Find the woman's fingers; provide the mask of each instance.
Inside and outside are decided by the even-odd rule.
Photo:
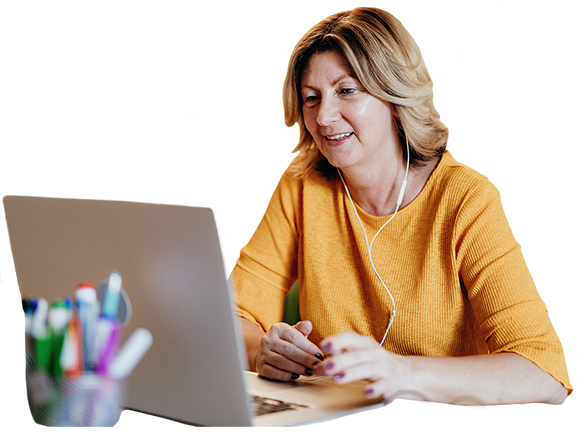
[[[321,349],[307,339],[311,329],[310,321],[307,325],[301,326],[302,329],[310,328],[306,334],[300,331],[296,327],[292,327],[284,323],[274,324],[267,334],[265,341],[272,351],[278,352],[285,357],[308,366],[313,366],[316,354],[323,356]]]
[[[308,357],[309,366],[301,362],[305,357],[299,360],[299,356],[293,356],[293,359],[287,357],[276,351],[267,351],[265,355],[264,362],[273,366],[279,369],[305,375],[312,375],[311,368],[320,361],[315,357]]]
[[[311,321],[307,320],[303,320],[298,322],[293,326],[292,327],[296,329],[300,332],[306,337],[311,333],[312,329],[312,325]]]
[[[324,339],[321,344],[322,350],[307,339],[312,329],[311,322],[305,321],[292,326],[283,323],[275,324],[262,339],[257,364],[257,371],[259,375],[276,380],[283,381],[297,380],[301,375],[325,375],[332,376],[340,384],[367,379],[370,383],[363,389],[368,397],[387,396],[404,386],[408,372],[402,358],[385,350],[373,339],[350,332],[341,333]],[[327,356],[324,360],[323,355]]]
[[[359,380],[370,379],[374,376],[373,365],[377,363],[376,357],[379,355],[376,349],[362,349],[364,350],[344,351],[340,352],[334,355],[329,356],[319,365],[314,369],[314,373],[320,375],[325,375],[334,376],[335,379],[344,379],[342,383]]]
[[[328,337],[321,342],[322,351],[327,355],[333,355],[358,350],[378,348],[378,343],[371,338],[363,336],[353,332],[344,332]]]
[[[322,348],[327,357],[318,367],[314,368],[314,374],[332,376],[337,383],[342,384],[362,380],[366,380],[370,382],[364,389],[364,393],[369,397],[374,398],[382,396],[388,397],[406,385],[408,381],[408,366],[403,357],[397,355],[387,351],[381,347],[371,338],[348,332],[335,335],[323,340]]]
[[[345,383],[362,380],[376,380],[384,373],[381,369],[382,365],[382,360],[379,355],[374,349],[341,354],[327,359],[323,365],[323,369],[327,375],[331,375],[339,383]]]
[[[314,369],[314,373],[320,375],[334,375],[339,373],[349,366],[365,362],[371,361],[370,355],[365,353],[378,348],[378,344],[371,338],[362,336],[352,332],[343,332],[327,338],[322,341],[321,346],[323,351],[327,358],[324,362]],[[349,354],[355,353],[354,356]]]
[[[258,367],[258,373],[261,377],[268,378],[273,380],[282,381],[293,381],[300,377],[301,373],[296,372],[292,372],[288,369],[280,369],[276,367],[269,363],[264,363]]]
[[[323,358],[322,351],[314,344],[307,339],[312,329],[311,322],[306,321],[298,323],[293,327],[283,323],[275,324],[262,339],[256,369],[259,375],[277,380],[295,380],[301,375],[312,375],[311,368]]]

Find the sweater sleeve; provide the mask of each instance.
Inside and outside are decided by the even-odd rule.
[[[284,306],[284,299],[297,277],[297,259],[299,212],[301,180],[293,178],[287,170],[282,177],[270,201],[267,209],[257,229],[249,242],[241,251],[231,276],[231,281],[237,297],[237,314],[253,322],[266,331],[275,323],[282,321]]]
[[[499,194],[496,188],[486,180],[476,185],[466,197],[456,216],[454,246],[461,280],[477,320],[481,334],[488,347],[490,353],[505,352],[514,352],[530,360],[561,383],[570,393],[572,389],[569,379],[562,346],[550,320],[546,307],[539,295],[521,252],[520,246],[515,240],[504,213]]]

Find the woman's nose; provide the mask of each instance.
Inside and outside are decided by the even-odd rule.
[[[317,124],[322,127],[325,127],[339,120],[340,115],[336,101],[333,99],[322,98],[319,107],[319,111],[317,117]]]

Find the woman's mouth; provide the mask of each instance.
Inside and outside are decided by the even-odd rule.
[[[343,133],[335,135],[329,136],[325,136],[325,138],[329,141],[340,141],[345,139],[353,135],[353,132],[349,132],[347,133]]]

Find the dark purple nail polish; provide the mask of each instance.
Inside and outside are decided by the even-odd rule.
[[[312,374],[312,369],[307,367],[305,371],[305,375],[307,376],[311,376]]]
[[[315,357],[320,360],[323,361],[324,359],[323,355],[322,355],[319,353],[317,353],[316,355],[315,353]]]
[[[366,389],[365,391],[366,395],[371,396],[374,392],[374,390],[372,389]]]
[[[336,381],[341,379],[346,375],[342,372],[343,373],[339,373],[333,376],[334,380],[336,380]]]
[[[300,377],[299,374],[295,373],[292,373],[291,376],[292,380],[295,380],[299,378]]]

